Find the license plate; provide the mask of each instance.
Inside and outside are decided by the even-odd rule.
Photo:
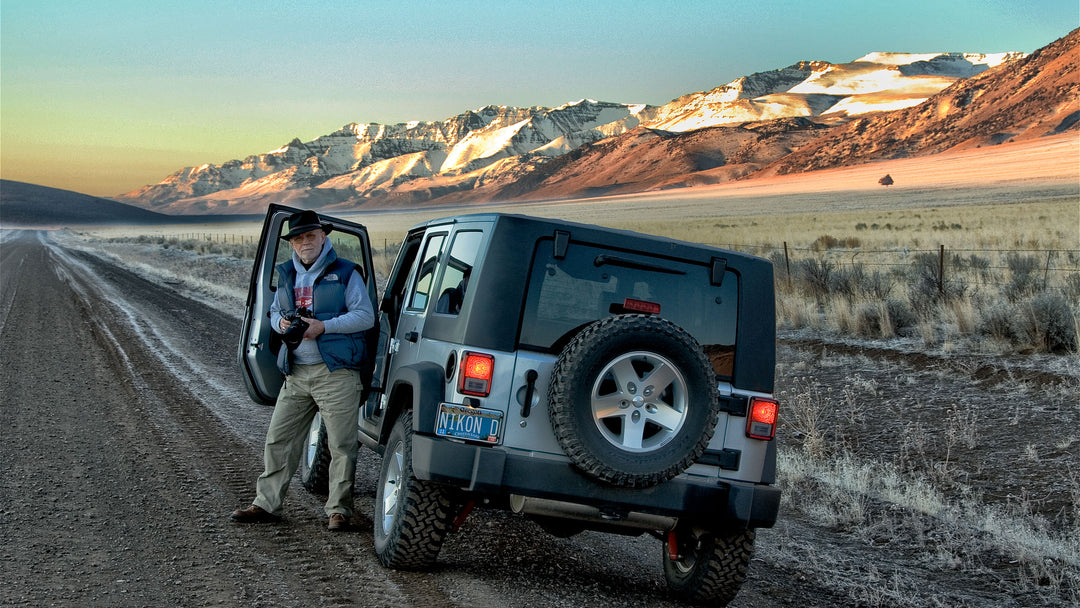
[[[469,407],[457,404],[447,403],[441,403],[439,410],[436,428],[436,435],[446,437],[497,444],[501,434],[503,413],[496,410]]]

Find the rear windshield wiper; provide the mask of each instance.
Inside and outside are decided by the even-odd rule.
[[[686,275],[685,271],[680,270],[673,268],[639,261],[607,254],[600,254],[594,260],[594,266],[598,267],[607,264],[614,265],[639,270],[645,270],[680,275]]]

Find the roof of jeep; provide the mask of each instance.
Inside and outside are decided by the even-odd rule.
[[[644,233],[558,219],[506,213],[494,212],[456,215],[444,217],[417,224],[411,228],[410,232],[431,227],[464,222],[495,222],[502,229],[521,232],[522,242],[540,234],[550,236],[557,230],[569,231],[575,240],[583,239],[597,244],[625,248],[632,244],[642,251],[686,259],[706,260],[719,254],[726,258],[736,256],[761,260],[756,256],[713,246]]]

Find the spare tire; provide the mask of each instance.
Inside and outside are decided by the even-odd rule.
[[[715,374],[700,345],[689,333],[667,320],[647,315],[623,315],[600,320],[586,327],[563,350],[555,364],[549,388],[549,414],[556,438],[573,463],[589,476],[617,486],[642,487],[663,483],[686,470],[703,452],[715,430],[720,408]]]

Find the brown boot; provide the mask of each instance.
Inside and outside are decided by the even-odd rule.
[[[338,513],[334,513],[329,516],[328,525],[328,530],[333,531],[342,531],[348,528],[348,519],[342,514]]]
[[[252,505],[245,509],[238,509],[233,511],[231,515],[231,520],[241,523],[271,523],[280,522],[282,518],[255,505]]]

